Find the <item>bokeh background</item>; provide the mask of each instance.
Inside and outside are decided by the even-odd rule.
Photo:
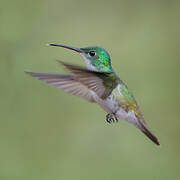
[[[138,180],[180,180],[180,94],[180,13],[180,1],[160,1],[106,0],[102,1],[90,0],[37,0],[31,1],[23,0],[9,1],[1,0],[0,13],[0,131],[0,180],[7,180],[33,180],[90,180],[94,179],[103,180],[115,179]],[[129,88],[134,94],[143,112],[148,125],[161,142],[161,146],[157,147],[133,126],[122,120],[117,124],[110,125],[105,122],[105,112],[97,105],[88,103],[83,100],[65,93],[53,87],[47,85],[25,74],[23,70],[28,70],[44,72],[65,72],[55,61],[57,59],[76,64],[84,65],[83,60],[79,55],[66,49],[46,46],[50,41],[80,47],[95,45],[101,46],[108,50],[111,55],[113,67],[123,80],[128,84]]]

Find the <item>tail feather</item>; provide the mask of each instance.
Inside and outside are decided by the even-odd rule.
[[[146,126],[141,123],[140,124],[140,130],[150,139],[157,145],[161,145],[160,144],[157,137],[154,135],[152,133]]]

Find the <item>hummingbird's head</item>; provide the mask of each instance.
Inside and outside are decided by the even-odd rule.
[[[79,48],[74,47],[61,44],[55,44],[53,43],[48,45],[55,46],[66,48],[77,52],[81,54],[85,61],[86,65],[88,69],[103,72],[111,72],[112,70],[110,56],[106,50],[100,47],[96,46],[91,47]]]

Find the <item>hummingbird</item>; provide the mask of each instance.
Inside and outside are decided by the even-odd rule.
[[[62,44],[51,43],[48,45],[69,49],[78,53],[82,56],[86,64],[86,68],[79,66],[71,64],[66,63],[62,61],[58,61],[61,65],[65,67],[71,74],[44,73],[24,71],[34,77],[60,89],[67,93],[80,97],[84,99],[89,102],[96,103],[107,113],[106,118],[107,123],[119,122],[117,121],[123,119],[132,124],[145,134],[145,135],[157,145],[161,145],[160,144],[157,138],[148,128],[143,116],[137,103],[132,93],[128,89],[127,85],[122,81],[113,69],[111,63],[111,59],[109,53],[105,49],[101,47],[95,46],[80,48],[70,46]]]

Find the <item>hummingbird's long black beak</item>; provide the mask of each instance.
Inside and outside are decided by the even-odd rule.
[[[79,48],[74,47],[65,45],[63,44],[50,43],[49,45],[52,46],[62,47],[65,48],[75,51],[79,53],[80,53],[84,52]]]

